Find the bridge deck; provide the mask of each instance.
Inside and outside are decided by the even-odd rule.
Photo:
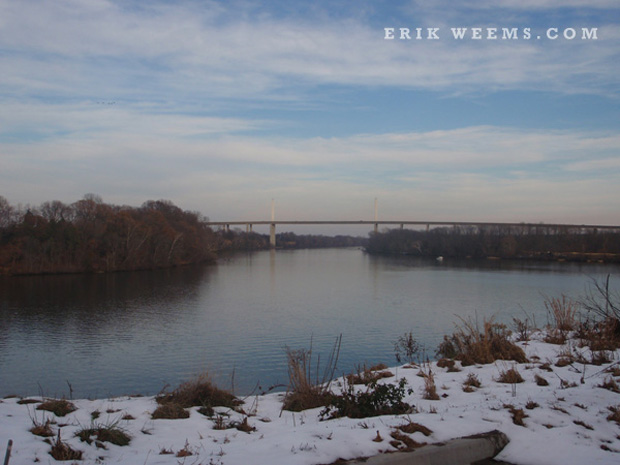
[[[447,221],[421,221],[399,220],[361,220],[357,221],[329,220],[317,220],[313,221],[297,220],[261,220],[255,221],[248,220],[244,221],[210,221],[205,224],[212,226],[251,225],[359,225],[407,225],[430,226],[464,226],[487,227],[518,227],[535,228],[539,227],[546,228],[587,229],[616,230],[620,230],[620,226],[608,225],[575,224],[543,223],[510,223]]]

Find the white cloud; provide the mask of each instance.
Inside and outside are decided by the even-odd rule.
[[[198,210],[215,219],[241,219],[261,217],[272,198],[278,199],[280,215],[292,218],[312,217],[357,219],[366,218],[374,196],[382,198],[382,216],[422,215],[427,218],[472,220],[604,222],[619,222],[615,199],[620,195],[617,179],[620,136],[609,132],[522,130],[490,126],[467,127],[451,130],[359,135],[329,138],[272,138],[232,133],[256,126],[244,120],[165,115],[154,116],[122,108],[77,105],[62,109],[29,104],[23,110],[15,103],[11,109],[16,119],[0,122],[18,127],[23,114],[37,114],[39,118],[22,123],[52,128],[40,141],[4,143],[0,182],[9,201],[36,204],[52,199],[72,201],[86,192],[96,192],[109,202],[137,204],[152,198],[168,198],[184,208]]]
[[[31,88],[54,91],[63,96],[105,94],[129,99],[169,94],[170,98],[242,97],[276,98],[283,89],[294,87],[310,88],[322,84],[340,84],[368,86],[398,86],[422,89],[463,90],[485,87],[492,89],[542,89],[563,92],[609,92],[608,87],[617,88],[618,60],[617,34],[613,26],[600,25],[599,41],[552,43],[548,41],[467,41],[456,44],[446,28],[440,41],[384,41],[382,28],[368,25],[358,20],[316,22],[294,18],[277,19],[267,16],[234,20],[215,3],[195,3],[130,10],[110,2],[92,2],[76,8],[71,0],[59,0],[54,2],[13,2],[4,5],[5,20],[0,29],[0,37],[6,50],[2,67],[10,71],[0,82],[11,90],[27,92]]]
[[[435,0],[433,3],[436,8],[447,7],[448,6],[471,10],[484,9],[497,9],[501,10],[510,9],[531,11],[534,10],[544,10],[568,8],[591,9],[618,9],[620,6],[616,0],[591,0],[587,1],[581,0],[461,0],[455,5],[454,1],[446,0]],[[413,0],[413,3],[422,8],[430,2],[425,0]]]

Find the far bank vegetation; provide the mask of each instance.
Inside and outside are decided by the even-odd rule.
[[[401,229],[394,229],[370,235],[366,249],[370,254],[388,254],[409,255],[425,257],[482,258],[522,258],[542,260],[620,262],[620,229],[590,230],[578,228],[558,227],[541,225],[503,226],[474,226],[440,227],[425,231]]]

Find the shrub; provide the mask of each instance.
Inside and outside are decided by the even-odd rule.
[[[413,336],[411,332],[399,336],[397,340],[394,344],[394,349],[395,357],[398,363],[402,363],[403,356],[409,364],[413,363],[420,348],[419,344]]]
[[[450,336],[445,336],[437,351],[440,356],[460,360],[463,366],[492,363],[496,360],[513,360],[520,363],[526,363],[527,359],[523,350],[510,340],[510,333],[505,325],[496,323],[491,319],[483,321],[483,330],[479,330],[478,325],[470,320],[461,320],[461,326],[457,325],[456,331]]]
[[[528,316],[523,320],[513,317],[513,323],[515,327],[517,334],[517,341],[529,341],[530,335],[533,329],[530,324]]]
[[[187,408],[195,406],[202,407],[211,407],[220,406],[233,408],[241,404],[240,400],[230,393],[216,387],[211,381],[207,374],[202,374],[192,380],[183,383],[173,391],[169,393],[164,393],[157,396],[156,401],[161,405],[174,404],[183,408]]]
[[[403,400],[406,393],[411,394],[412,390],[406,388],[407,382],[405,378],[401,378],[396,386],[390,383],[384,384],[376,382],[372,382],[362,391],[356,391],[352,385],[347,385],[340,395],[332,395],[330,402],[320,413],[321,419],[331,419],[346,416],[352,418],[363,418],[382,415],[393,414],[404,414],[412,411],[412,406],[407,403]]]
[[[58,417],[62,417],[76,410],[75,405],[65,399],[50,399],[38,405],[37,410],[49,411],[53,413]]]
[[[330,391],[330,383],[334,376],[341,345],[342,334],[335,341],[330,357],[320,377],[320,357],[317,362],[314,375],[312,365],[312,341],[309,349],[293,350],[286,346],[287,361],[289,378],[289,387],[282,407],[287,410],[298,411],[329,405],[333,396]]]

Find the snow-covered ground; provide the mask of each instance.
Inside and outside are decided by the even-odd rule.
[[[390,435],[398,426],[414,422],[429,428],[433,433],[428,437],[419,432],[407,435],[420,443],[430,443],[492,430],[503,431],[512,441],[497,458],[516,464],[620,464],[620,425],[608,419],[612,407],[620,408],[620,393],[599,386],[620,383],[620,350],[610,354],[613,361],[599,366],[575,363],[558,368],[556,363],[561,353],[583,351],[585,358],[592,357],[588,349],[579,349],[574,341],[569,347],[543,343],[541,334],[535,334],[532,341],[520,343],[531,362],[520,364],[499,361],[490,365],[465,367],[454,373],[430,363],[440,400],[424,400],[424,379],[419,376],[420,368],[402,366],[389,369],[395,376],[381,381],[394,384],[404,376],[414,393],[405,396],[405,401],[415,406],[415,413],[357,419],[343,418],[321,421],[319,417],[320,408],[297,413],[282,410],[282,393],[245,398],[243,408],[248,415],[248,424],[256,430],[247,433],[236,429],[214,430],[214,421],[192,408],[190,418],[179,420],[152,420],[151,414],[157,406],[154,397],[130,397],[73,401],[77,410],[63,417],[55,417],[52,413],[35,409],[37,404],[19,404],[19,398],[5,398],[0,401],[0,461],[3,457],[9,439],[14,440],[10,465],[57,462],[49,454],[51,447],[44,439],[29,432],[35,422],[43,425],[50,418],[52,431],[73,448],[83,452],[81,463],[115,464],[292,465],[330,464],[339,458],[349,459],[396,450]],[[84,442],[74,435],[77,431],[93,425],[117,425],[132,437],[127,447],[103,443],[104,448]],[[526,381],[516,385],[498,383],[500,373],[514,367]],[[482,386],[464,393],[463,383],[471,372],[480,380]],[[218,408],[220,412],[227,413],[226,422],[242,421],[245,415],[228,409]],[[513,412],[521,410],[526,414],[521,427],[513,422]],[[538,386],[536,374],[548,381],[549,386]],[[101,412],[96,420],[91,419],[94,411]],[[552,372],[540,366],[549,363]]]

